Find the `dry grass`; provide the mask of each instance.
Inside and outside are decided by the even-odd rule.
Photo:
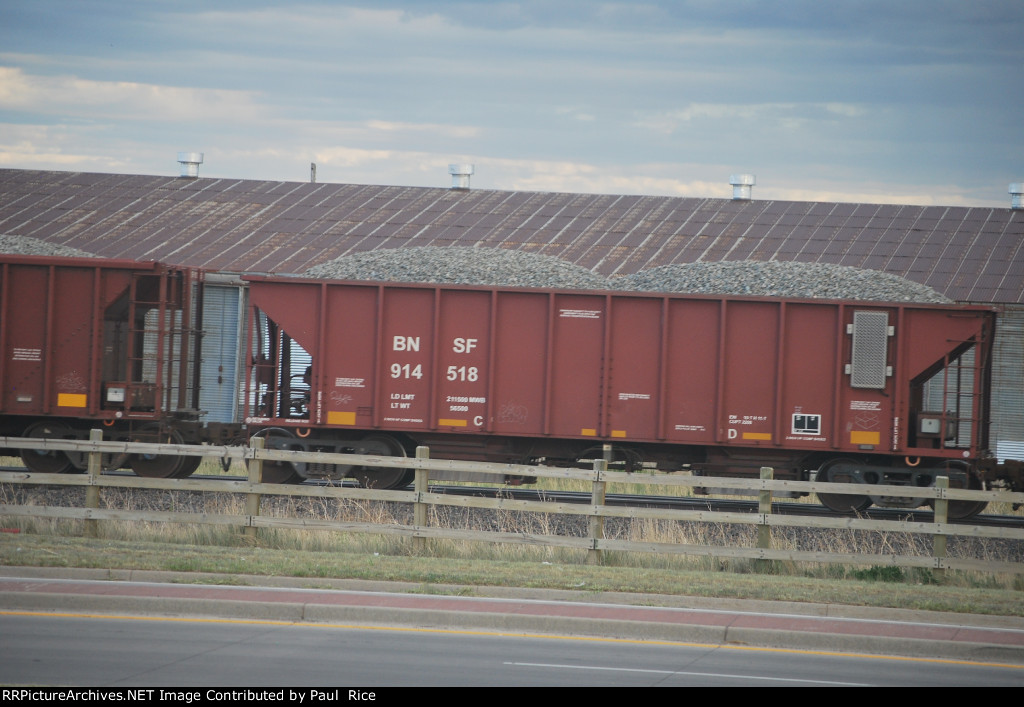
[[[643,519],[605,519],[604,537],[644,543],[728,547],[755,547],[757,531],[753,526]],[[529,536],[587,536],[587,519],[573,516],[505,511],[483,511],[447,506],[431,506],[428,526]],[[818,531],[778,528],[773,530],[773,548],[827,552],[928,556],[932,539],[911,534],[848,530]],[[409,505],[344,499],[264,497],[262,513],[268,516],[396,526],[413,524]],[[260,529],[258,545],[265,548],[299,552],[362,553],[395,556],[414,555],[413,543],[403,536],[318,530]],[[253,541],[233,526],[132,521],[103,521],[97,525],[100,540],[166,543],[183,546],[250,546]],[[588,560],[586,551],[540,545],[442,540],[430,540],[427,553],[431,557],[471,561],[582,564]],[[139,492],[126,489],[104,489],[101,502],[104,507],[128,510],[160,510],[239,516],[246,514],[241,495],[197,492]],[[604,565],[642,570],[754,572],[757,564],[747,560],[722,560],[709,557],[642,553],[606,552]],[[1015,562],[1023,561],[1021,544],[970,539],[950,538],[949,555]],[[76,536],[84,533],[83,521],[55,519],[6,517],[3,526],[33,535]],[[863,569],[824,565],[773,563],[773,570],[793,576],[835,578],[864,576]],[[0,486],[0,504],[53,505],[50,489]],[[933,582],[926,572],[894,568],[884,577],[901,579],[911,583]],[[992,578],[957,572],[953,580],[963,585],[994,586]],[[60,503],[80,507],[84,501],[84,489],[65,489]],[[1001,578],[997,585],[1017,590],[1017,579]]]

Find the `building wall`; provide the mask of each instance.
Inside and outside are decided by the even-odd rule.
[[[998,458],[1024,459],[1024,305],[1006,305],[998,318],[993,360],[991,443]]]

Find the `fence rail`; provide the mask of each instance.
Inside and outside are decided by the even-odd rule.
[[[97,429],[89,441],[0,437],[0,448],[73,451],[88,454],[89,468],[85,475],[0,471],[0,484],[86,486],[85,508],[0,505],[0,516],[83,519],[87,533],[95,534],[101,521],[149,521],[237,526],[252,535],[260,528],[313,529],[410,537],[419,549],[430,539],[519,544],[588,550],[590,561],[598,563],[606,551],[654,553],[736,559],[928,568],[939,574],[948,569],[1024,574],[1024,563],[946,556],[946,539],[951,536],[1024,541],[1024,530],[946,522],[949,500],[1024,503],[1024,493],[951,489],[940,483],[939,487],[871,486],[871,494],[931,499],[935,509],[934,522],[877,520],[855,517],[808,517],[772,513],[772,492],[865,494],[864,485],[774,480],[769,468],[762,468],[762,478],[750,479],[620,472],[608,471],[605,460],[594,460],[592,470],[432,459],[427,448],[419,448],[415,458],[266,450],[262,439],[254,438],[250,447],[180,445],[103,441]],[[427,485],[431,470],[577,480],[591,483],[592,496],[590,504],[455,496],[431,492]],[[348,487],[268,484],[259,482],[263,461],[286,461],[413,469],[417,472],[414,490],[380,490]],[[709,487],[743,490],[760,495],[757,513],[661,509],[606,505],[603,500],[608,483],[694,488]],[[930,555],[825,552],[773,548],[772,529],[782,527],[931,535],[932,546]],[[588,517],[588,534],[584,537],[511,532],[465,530],[429,526],[427,509],[430,505]],[[756,546],[742,547],[631,541],[604,537],[604,519],[622,518],[744,525],[757,527]],[[101,456],[106,454],[185,455],[246,461],[249,471],[248,480],[160,479],[101,474]],[[263,496],[313,497],[397,502],[412,505],[414,522],[408,525],[267,516],[259,511]],[[100,507],[100,490],[107,488],[150,489],[246,494],[246,513],[237,515],[162,511],[132,511]]]

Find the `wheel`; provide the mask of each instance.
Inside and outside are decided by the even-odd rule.
[[[988,501],[975,501],[949,500],[947,515],[949,520],[966,520],[972,518],[982,512],[988,505]],[[968,478],[968,488],[974,490],[982,490],[982,482],[967,464],[953,460],[943,461],[939,466],[953,470],[965,472]],[[934,509],[935,501],[930,499],[927,504]],[[953,487],[954,482],[952,478],[949,484]]]
[[[198,462],[199,457],[190,457],[171,455],[141,454],[132,454],[128,460],[128,464],[138,476],[148,478],[184,478],[191,474],[199,464],[193,465],[193,461]],[[150,424],[131,434],[131,441],[135,442],[165,444],[183,444],[183,438],[177,430],[171,429],[162,429],[158,424]]]
[[[384,467],[372,467],[360,466],[354,468],[351,474],[351,478],[355,479],[361,487],[373,489],[397,489],[404,488],[412,482],[415,476],[415,471],[411,469]],[[363,447],[356,453],[369,454],[377,454],[385,456],[407,457],[405,450],[399,441],[392,437],[385,435],[370,435],[359,442],[357,447]]]
[[[262,460],[262,482],[274,484],[300,484],[305,480],[297,472],[292,464],[287,462]],[[290,430],[282,428],[266,428],[255,433],[253,437],[261,437],[265,439],[272,437],[286,437],[294,440],[295,436]]]
[[[820,502],[835,513],[852,514],[861,512],[873,505],[870,496],[855,494],[835,494],[818,492],[817,495]],[[836,483],[856,483],[855,477],[840,467],[847,465],[858,465],[857,461],[851,458],[836,458],[828,461],[822,465],[817,474],[817,481]]]
[[[196,456],[185,456],[179,457],[181,464],[179,469],[176,473],[174,478],[187,478],[193,474],[198,468],[202,462],[202,457]]]
[[[65,452],[56,450],[45,450],[23,449],[20,454],[22,461],[30,471],[38,473],[69,473],[77,470]],[[69,438],[74,438],[71,428],[64,424],[56,421],[51,421],[34,423],[23,433],[23,437],[30,438],[58,439]]]

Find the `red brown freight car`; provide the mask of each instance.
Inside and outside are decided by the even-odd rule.
[[[987,450],[990,349],[995,319],[992,308],[971,306],[541,290],[327,281],[248,277],[253,311],[253,368],[247,424],[262,431],[271,447],[404,454],[424,443],[440,458],[568,464],[599,456],[602,444],[612,443],[616,459],[628,468],[688,469],[710,475],[750,475],[763,465],[774,466],[778,477],[848,482],[930,485],[940,473],[962,487],[979,485],[974,464]],[[868,489],[863,496],[820,495],[826,506],[847,511],[876,504],[901,506],[914,500],[873,496]],[[281,467],[280,479],[360,473],[350,468]],[[406,483],[408,475],[398,470],[363,482],[392,486]],[[969,516],[981,507],[963,502],[953,512]]]
[[[86,258],[62,258],[3,255],[0,264],[0,435],[73,439],[87,437],[89,428],[102,425],[108,438],[141,441],[195,441],[197,413],[191,351],[194,280],[192,271],[159,264]],[[199,458],[134,456],[107,460],[109,466],[129,465],[142,476],[188,476]],[[22,455],[27,466],[35,471],[59,473],[86,466],[83,454],[26,450]]]

